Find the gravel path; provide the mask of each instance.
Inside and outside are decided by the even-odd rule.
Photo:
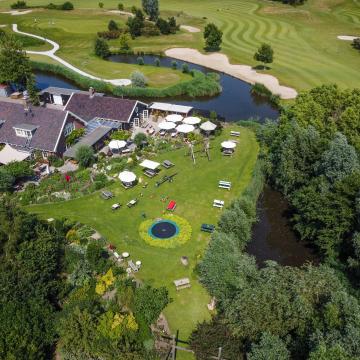
[[[47,56],[60,63],[66,67],[77,73],[81,75],[92,79],[106,82],[116,86],[127,86],[131,84],[131,80],[127,79],[104,79],[94,76],[83,71],[77,68],[66,61],[62,59],[55,54],[60,48],[59,44],[49,39],[36,35],[24,32],[18,30],[17,24],[13,24],[12,27],[13,31],[20,34],[39,39],[47,42],[53,46],[52,50],[44,51],[26,51],[26,53]]]

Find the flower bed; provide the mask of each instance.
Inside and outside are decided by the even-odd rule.
[[[140,224],[139,231],[141,237],[148,245],[164,248],[174,248],[182,245],[186,243],[190,239],[192,234],[192,230],[191,226],[187,220],[179,216],[172,214],[163,215],[161,219],[166,220],[170,220],[178,226],[179,230],[176,235],[166,239],[159,239],[155,238],[149,234],[149,230],[156,220],[155,219],[151,219],[144,221]]]

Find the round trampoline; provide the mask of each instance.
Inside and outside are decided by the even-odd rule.
[[[154,223],[153,223],[149,229],[149,235],[154,238],[158,239],[162,239],[165,240],[171,238],[179,233],[179,229],[178,225],[174,222],[170,220],[161,220]]]

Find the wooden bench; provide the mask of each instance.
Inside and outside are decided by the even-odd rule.
[[[223,181],[219,181],[219,183],[218,187],[221,188],[229,190],[231,189],[231,182]]]
[[[232,136],[239,137],[240,136],[240,132],[236,131],[231,131],[230,134]]]
[[[136,205],[138,201],[137,199],[134,199],[130,200],[127,204],[128,207],[130,208]]]
[[[138,272],[138,267],[134,264],[132,260],[129,260],[128,262],[128,266],[133,270],[131,271]]]
[[[174,284],[176,287],[176,289],[177,291],[183,289],[191,287],[190,281],[189,278],[181,278],[183,279],[174,280]]]

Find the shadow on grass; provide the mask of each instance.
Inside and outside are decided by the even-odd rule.
[[[253,66],[252,69],[255,70],[271,70],[271,67],[264,65],[255,65],[257,66]]]

